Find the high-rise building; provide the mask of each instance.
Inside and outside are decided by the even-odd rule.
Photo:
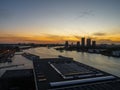
[[[85,38],[83,36],[81,39],[81,46],[84,47],[85,45]]]
[[[76,47],[77,45],[77,48],[80,48],[80,42],[78,40]]]
[[[92,41],[92,47],[95,47],[96,45],[96,41]]]
[[[89,37],[86,41],[86,46],[89,47],[91,46],[91,39]]]
[[[67,40],[65,43],[65,48],[68,48],[69,44]]]

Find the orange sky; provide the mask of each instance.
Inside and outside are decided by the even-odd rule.
[[[81,39],[81,37],[92,38],[92,40],[96,40],[98,44],[99,43],[120,43],[120,0],[109,0],[109,2],[106,0],[54,0],[26,0],[18,0],[20,1],[14,0],[13,1],[7,0],[0,0],[0,43],[23,43],[21,42],[28,43],[64,43],[66,40],[74,42],[82,40]]]
[[[83,36],[73,35],[63,36],[62,34],[61,36],[59,35],[46,34],[38,35],[32,35],[28,34],[30,35],[24,34],[22,35],[18,34],[12,35],[14,34],[5,34],[1,33],[0,38],[0,42],[3,43],[17,43],[21,42],[20,43],[24,42],[25,43],[63,43],[67,40],[73,42],[81,41],[81,37],[83,37]],[[118,34],[111,34],[107,35],[106,33],[106,35],[102,33],[95,33],[95,34],[87,36],[84,36],[86,38],[91,38],[92,40],[96,40],[98,44],[99,43],[120,43],[120,35]]]

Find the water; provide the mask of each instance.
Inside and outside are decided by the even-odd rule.
[[[71,57],[75,59],[73,60],[75,60],[88,65],[96,68],[101,70],[112,74],[120,77],[120,58],[110,57],[99,54],[85,53],[73,51],[65,51],[61,52],[56,50],[53,48],[47,49],[49,48],[43,47],[39,47],[41,48],[33,48],[26,50],[23,51],[38,55],[39,56],[41,57],[39,58],[52,58],[56,57],[55,58],[59,56],[57,55],[62,55],[67,57]]]
[[[6,72],[6,70],[20,70],[20,69],[32,69],[33,67],[32,61],[28,60],[28,59],[26,59],[26,58],[20,55],[17,55],[15,54],[15,56],[12,58],[12,62],[0,63],[0,67],[12,66],[12,65],[18,65],[18,66],[14,66],[14,67],[9,67],[9,68],[0,68],[0,78]],[[21,65],[19,66],[19,65]],[[24,65],[23,65],[24,64]]]
[[[53,48],[47,49],[49,48],[44,47],[41,47],[37,48],[33,48],[25,50],[23,51],[26,52],[27,52],[40,56],[40,58],[56,58],[59,56],[57,55],[62,55],[67,57],[71,57],[75,59],[73,60],[75,60],[88,65],[96,68],[101,70],[112,74],[120,77],[120,58],[110,57],[98,54],[85,53],[73,51],[65,51],[61,52],[56,50]],[[13,58],[12,62],[10,63],[0,63],[0,67],[15,65],[24,64],[24,66],[11,67],[9,68],[0,69],[0,76],[2,76],[6,70],[22,69],[32,69],[33,67],[32,61],[27,59],[26,58],[21,56],[22,55],[15,55]]]

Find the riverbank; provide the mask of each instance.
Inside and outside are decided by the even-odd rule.
[[[82,52],[91,53],[100,54],[111,57],[115,57],[120,58],[120,48],[97,48],[99,47],[94,48],[90,48],[86,47],[84,48],[70,47],[64,48],[66,47],[59,47],[54,49],[61,51],[62,51],[66,50],[64,51],[73,51]]]

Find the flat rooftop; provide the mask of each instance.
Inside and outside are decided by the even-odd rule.
[[[21,69],[19,70],[7,70],[2,76],[1,78],[0,76],[0,90],[35,90],[35,83],[34,79],[33,70],[31,69]]]
[[[62,74],[60,75],[65,77],[63,77],[64,79],[68,77],[73,77],[74,79],[74,76],[77,76],[89,74],[93,74],[96,72],[93,72],[93,71],[81,66],[82,65],[77,64],[73,62],[66,62],[54,63],[50,63],[49,61],[50,66],[59,73]]]
[[[39,59],[33,60],[33,64],[34,70],[33,68],[35,81],[36,82],[36,86],[37,90],[73,90],[71,89],[80,90],[119,90],[120,88],[120,80],[119,78],[115,76],[99,70],[81,63],[77,62],[70,58],[48,58],[44,59]],[[111,84],[113,86],[114,88],[111,88]]]
[[[8,70],[3,74],[1,78],[12,78],[15,77],[13,78],[25,77],[29,77],[33,75],[33,70],[31,69],[21,69],[17,70]]]

